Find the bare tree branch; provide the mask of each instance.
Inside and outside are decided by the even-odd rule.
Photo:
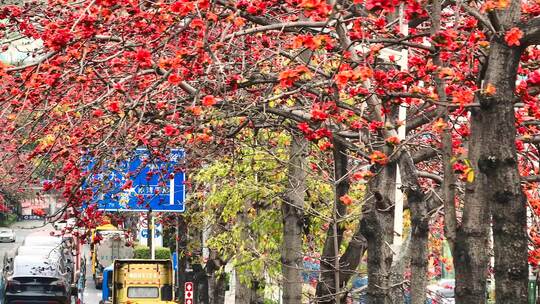
[[[540,17],[537,17],[527,22],[522,28],[522,29],[524,33],[524,37],[522,40],[524,45],[527,46],[532,45],[536,45],[540,44]]]

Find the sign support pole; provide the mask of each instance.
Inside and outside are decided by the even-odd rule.
[[[155,218],[153,215],[151,218],[151,230],[150,228],[151,233],[150,235],[153,239],[154,237],[156,232],[155,227]],[[154,240],[152,240],[151,243],[151,249],[150,247],[151,253],[151,259],[154,260],[155,258],[155,245],[156,245]]]
[[[180,249],[179,251],[180,243],[180,224],[179,217],[180,216],[176,215],[176,225],[175,234],[176,238],[175,239],[175,243],[176,263],[177,267],[175,275],[175,282],[176,286],[180,286],[180,280],[179,276],[180,272],[180,262],[179,264],[180,256]]]
[[[147,247],[149,248],[151,256],[151,259],[154,259],[154,254],[155,256],[153,243],[154,231],[154,220],[152,215],[152,211],[150,208],[147,213],[147,228],[148,232],[147,241]]]

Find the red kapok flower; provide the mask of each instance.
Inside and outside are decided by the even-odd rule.
[[[122,185],[121,190],[126,190],[131,189],[133,185],[133,181],[130,179],[128,180]]]
[[[347,195],[342,195],[344,196],[341,196],[339,200],[345,205],[347,206],[351,205],[353,201],[351,197]]]
[[[166,125],[164,128],[164,134],[167,136],[173,136],[178,134],[179,132],[179,130],[175,127],[170,125]]]
[[[540,70],[537,70],[533,72],[529,74],[528,73],[528,78],[527,82],[533,85],[540,85]]]
[[[496,87],[490,83],[488,83],[486,87],[484,89],[483,93],[486,95],[491,96],[495,95],[496,91]]]
[[[96,109],[92,112],[92,116],[96,117],[98,118],[103,116],[104,115],[104,111],[101,109]]]
[[[388,138],[387,137],[386,142],[387,144],[395,146],[399,144],[400,142],[399,138],[395,136],[392,136]]]
[[[365,179],[369,179],[369,178],[373,177],[373,172],[372,172],[368,170],[363,170],[365,171],[361,171],[353,173],[351,178],[352,178],[353,181],[357,181]]]
[[[146,49],[141,48],[137,50],[135,54],[135,58],[139,64],[144,65],[149,65],[151,62],[151,53],[150,51]]]
[[[114,102],[109,103],[108,107],[107,107],[109,111],[115,113],[119,113],[120,111],[120,107],[118,102],[116,101],[112,101]]]
[[[370,155],[371,163],[376,164],[382,165],[386,165],[388,162],[388,157],[383,152],[376,150]]]
[[[212,95],[206,95],[202,100],[202,104],[205,106],[210,107],[216,104],[216,98]]]
[[[177,84],[181,82],[181,78],[176,74],[172,74],[168,76],[168,82],[172,84]]]
[[[519,46],[520,44],[520,39],[523,38],[523,33],[519,28],[515,27],[507,31],[505,36],[505,40],[509,46]]]
[[[304,122],[297,124],[298,129],[304,134],[308,134],[312,133],[312,129],[311,131],[309,124],[305,122]]]

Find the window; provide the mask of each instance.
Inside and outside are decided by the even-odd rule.
[[[159,296],[159,292],[157,287],[129,287],[128,290],[128,298],[158,298]]]
[[[112,276],[113,272],[111,271],[106,271],[105,274],[107,276],[106,279],[109,290],[112,290],[112,286],[113,280]]]

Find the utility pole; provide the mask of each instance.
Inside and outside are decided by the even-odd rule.
[[[401,176],[399,166],[396,171],[395,207],[394,210],[394,232],[393,245],[394,255],[398,255],[403,239],[403,198],[403,194],[401,190]],[[405,123],[407,110],[404,106],[400,105],[398,111],[398,119],[401,124],[397,131],[400,142],[404,140],[406,136],[406,125]],[[399,25],[400,33],[405,36],[408,36],[408,25],[404,15],[404,4],[402,3],[399,9]],[[404,47],[401,51],[400,58],[398,62],[401,71],[407,71],[408,67],[408,49]]]
[[[177,221],[177,243],[178,257],[177,255],[178,263],[177,265],[178,269],[177,273],[178,287],[178,298],[183,304],[184,298],[184,285],[187,280],[187,275],[186,271],[187,267],[187,257],[186,253],[187,247],[187,227],[183,216],[178,216]]]

